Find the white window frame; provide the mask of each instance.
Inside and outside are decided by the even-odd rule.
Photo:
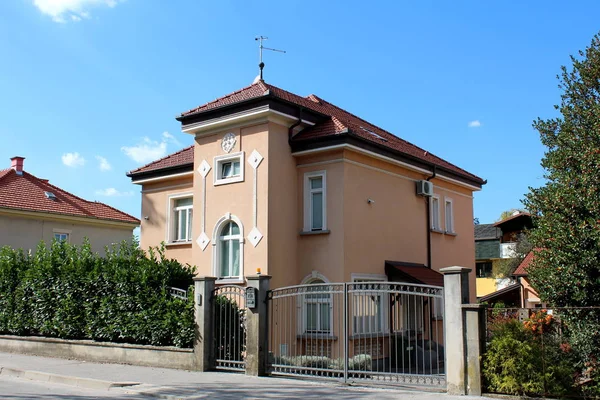
[[[244,237],[244,227],[242,221],[236,216],[230,213],[225,213],[217,222],[213,231],[212,242],[211,242],[213,250],[212,265],[213,276],[218,277],[216,283],[220,284],[235,283],[244,283],[244,246],[245,242]],[[240,246],[239,269],[239,276],[225,277],[220,277],[220,248],[219,244],[221,238],[220,234],[225,225],[231,221],[235,222],[238,226],[240,230],[239,239]]]
[[[53,240],[56,239],[61,242],[63,241],[67,243],[70,243],[70,235],[72,232],[71,230],[59,229],[53,229]],[[64,240],[62,240],[59,238],[56,237],[58,236],[62,236],[64,235],[66,236]]]
[[[454,217],[454,212],[453,201],[451,198],[445,197],[444,202],[444,212],[445,220],[444,218],[445,226],[445,233],[451,234],[455,234]],[[450,204],[450,215],[448,215],[448,209],[447,205]]]
[[[166,224],[167,228],[166,237],[166,244],[187,244],[192,242],[193,236],[193,225],[190,233],[189,240],[176,240],[177,234],[177,228],[178,228],[175,224],[177,220],[175,217],[175,201],[180,199],[187,198],[192,198],[192,204],[193,202],[193,192],[187,192],[183,193],[179,193],[173,194],[168,196],[167,209],[167,219]],[[192,210],[192,225],[193,223],[193,205],[189,208]],[[182,207],[183,208],[187,208],[190,206]]]
[[[326,174],[326,170],[310,172],[304,173],[304,232],[319,232],[327,230],[327,195]],[[322,207],[323,223],[321,229],[312,230],[312,206],[313,208],[312,199],[312,193],[322,192]],[[322,189],[311,189],[310,180],[316,177],[322,177]]]
[[[377,334],[389,332],[389,324],[387,318],[386,319],[388,305],[386,301],[383,293],[377,295],[379,304],[380,305],[379,309],[380,317],[379,315],[381,329],[369,330],[365,330],[365,322],[362,323],[363,327],[362,329],[356,329],[354,319],[352,322],[352,331],[354,335],[369,334]],[[366,274],[355,273],[351,274],[352,283],[366,283],[373,282],[377,283],[381,282],[383,283],[388,282],[387,276],[380,274]],[[353,317],[357,317],[357,311],[359,311],[362,305],[358,306],[354,304],[351,306],[358,308],[352,312]],[[355,299],[359,297],[355,296]]]
[[[222,155],[214,157],[213,165],[214,167],[213,182],[215,186],[239,182],[243,182],[245,170],[244,165],[244,151],[235,153]],[[222,176],[222,164],[229,162],[236,162],[236,161],[240,163],[240,174],[236,176],[229,177],[227,178]]]
[[[440,217],[440,199],[439,195],[433,195],[430,199],[430,217],[431,227],[430,225],[431,230],[440,232],[442,231]],[[437,202],[437,210],[434,209],[434,203]]]
[[[302,295],[302,308],[301,313],[299,313],[300,320],[298,326],[300,327],[299,334],[314,335],[324,335],[333,336],[334,327],[333,322],[333,308],[332,295],[328,294],[326,298],[315,299],[307,298],[310,293]],[[318,329],[314,331],[308,331],[308,303],[313,304],[329,304],[329,330],[327,331]],[[321,284],[328,284],[329,280],[322,275],[313,273],[302,281],[302,285]],[[317,316],[317,322],[320,326],[320,315]],[[318,306],[316,310],[321,310]]]

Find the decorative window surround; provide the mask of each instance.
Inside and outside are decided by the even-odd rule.
[[[188,198],[193,198],[193,193],[189,192],[184,193],[180,193],[169,195],[167,203],[167,219],[166,224],[167,228],[166,235],[166,244],[185,243],[189,243],[192,241],[191,232],[193,205],[181,207],[181,210],[176,210],[176,201]],[[178,220],[176,212],[183,211],[184,208],[189,210],[189,215],[186,215],[186,221],[188,221],[190,225],[188,238],[187,236],[184,240],[178,240]]]
[[[212,266],[213,276],[219,277],[216,283],[220,284],[233,283],[244,283],[244,242],[245,244],[244,235],[244,227],[240,219],[231,213],[227,213],[218,220],[213,231],[212,244],[213,249]],[[219,246],[221,233],[224,227],[231,221],[236,223],[239,228],[239,234],[236,235],[239,239],[239,276],[221,278],[220,267],[221,256]]]
[[[435,232],[442,232],[440,220],[440,200],[439,195],[434,195],[430,199],[430,220],[431,224],[430,229]]]
[[[451,198],[445,197],[445,203],[444,201],[445,207],[444,211],[445,219],[445,234],[456,235],[454,224],[453,205],[453,201]]]
[[[299,335],[305,335],[309,338],[313,338],[316,335],[322,335],[323,338],[333,336],[333,325],[332,298],[331,294],[327,293],[316,293],[312,294],[309,292],[303,295],[303,299],[301,313],[299,313]],[[329,280],[314,270],[309,276],[305,277],[302,283],[310,285],[313,284],[329,284]]]
[[[310,232],[327,231],[327,225],[326,172],[325,170],[305,173],[304,178],[304,232]],[[320,206],[320,210],[314,208]]]
[[[214,180],[213,182],[215,186],[232,183],[240,182],[244,182],[244,151],[236,153],[228,154],[214,157]]]

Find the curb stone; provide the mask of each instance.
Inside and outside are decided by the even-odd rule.
[[[43,382],[47,382],[91,389],[100,389],[107,390],[113,388],[118,388],[139,385],[139,382],[114,382],[95,379],[61,375],[43,372],[28,370],[24,370],[2,367],[0,367],[0,375]]]

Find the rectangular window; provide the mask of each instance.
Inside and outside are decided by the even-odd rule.
[[[308,333],[331,333],[331,294],[324,293],[305,294],[305,331]],[[317,286],[316,286],[314,291],[323,291],[327,289]]]
[[[319,231],[326,230],[326,175],[325,171],[318,171],[305,174],[304,213],[304,231]]]
[[[441,231],[440,217],[439,198],[440,197],[434,196],[430,198],[430,208],[431,228],[432,230]]]
[[[384,295],[380,291],[381,285],[376,282],[384,283],[385,277],[353,277],[353,283],[364,283],[364,285],[354,285],[353,288],[352,314],[353,334],[371,334],[384,332],[386,324],[384,319],[385,309]]]
[[[239,153],[228,154],[214,158],[214,185],[219,185],[238,182],[242,182],[244,179],[244,152],[237,152]]]
[[[172,243],[189,242],[192,240],[193,212],[193,199],[190,195],[185,197],[176,197],[170,199],[171,210],[170,225],[169,229],[170,231],[168,242]]]
[[[54,235],[54,239],[60,242],[68,242],[69,240],[69,234],[67,233],[63,233],[55,232]]]
[[[454,225],[453,210],[453,203],[452,199],[446,198],[445,201],[445,232],[448,233],[455,233]]]
[[[476,277],[481,278],[487,278],[492,277],[492,262],[477,262],[476,265]]]

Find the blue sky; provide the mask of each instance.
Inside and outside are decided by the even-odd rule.
[[[106,202],[138,217],[140,213],[139,187],[131,184],[125,172],[192,143],[192,136],[181,133],[174,115],[250,84],[257,73],[258,53],[255,35],[269,36],[266,46],[285,49],[287,54],[266,53],[265,81],[301,95],[314,93],[421,147],[489,181],[474,197],[474,214],[482,223],[495,221],[503,210],[520,207],[524,192],[544,183],[540,160],[545,151],[530,123],[537,117],[553,117],[560,94],[556,77],[562,65],[569,65],[569,55],[587,46],[599,28],[600,2],[518,1],[387,1],[214,1],[184,0],[162,1],[136,0],[12,0],[0,2],[0,169],[15,155],[25,156],[25,170],[84,198]]]

